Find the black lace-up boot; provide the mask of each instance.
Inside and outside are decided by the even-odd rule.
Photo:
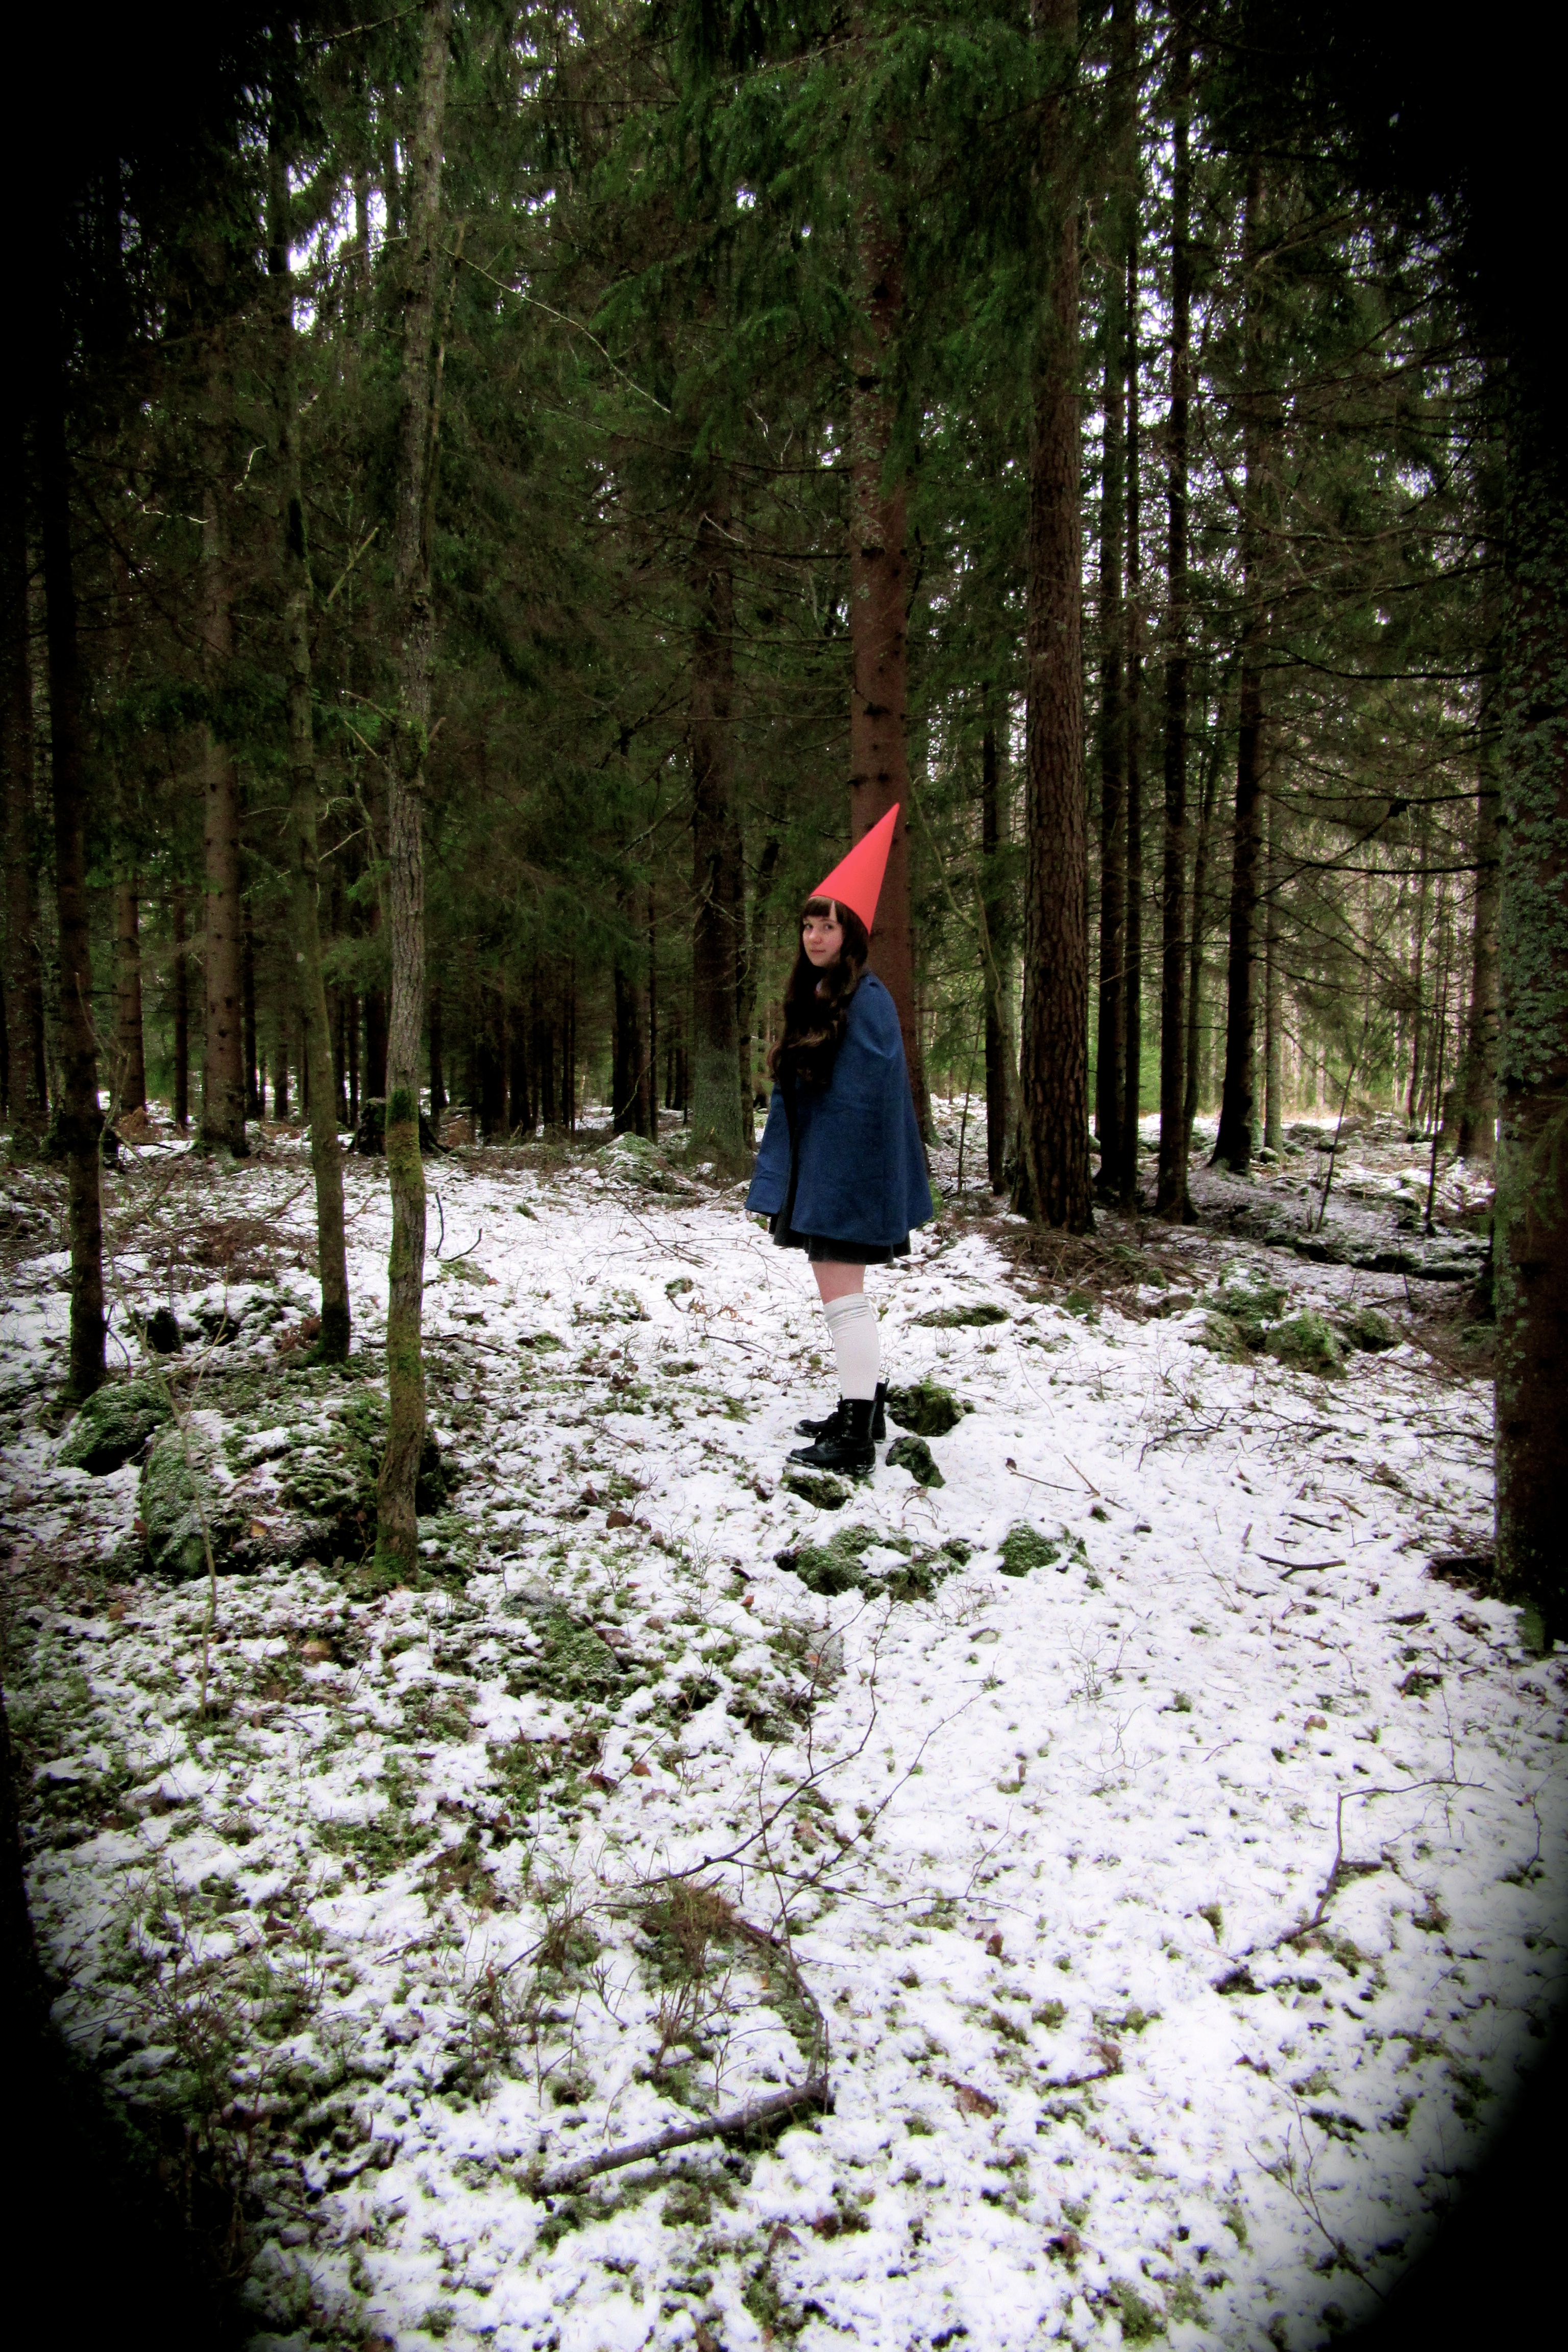
[[[839,1412],[843,1419],[836,1429],[818,1437],[813,1444],[794,1450],[787,1459],[806,1467],[850,1475],[865,1475],[876,1466],[876,1455],[872,1434],[876,1408],[875,1399],[840,1399]]]
[[[841,1399],[830,1415],[816,1420],[805,1419],[796,1423],[796,1433],[816,1439],[836,1435],[841,1433],[847,1401]],[[879,1381],[875,1395],[871,1435],[873,1442],[881,1442],[886,1436],[885,1404],[887,1383]]]

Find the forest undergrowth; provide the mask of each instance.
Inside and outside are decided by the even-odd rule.
[[[1313,2347],[1375,2306],[1456,2193],[1559,2000],[1564,1675],[1520,1612],[1490,1597],[1490,1364],[1466,1169],[1446,1173],[1427,1238],[1424,1170],[1394,1129],[1345,1136],[1325,1221],[1313,1129],[1251,1180],[1198,1177],[1196,1227],[1102,1216],[1092,1237],[1039,1234],[957,1180],[955,1119],[933,1158],[947,1200],[908,1262],[874,1276],[896,1442],[869,1481],[795,1480],[784,1457],[828,1380],[807,1280],[673,1137],[451,1150],[433,1161],[426,1324],[433,1439],[421,1469],[419,1580],[381,1590],[370,1564],[384,1400],[386,1189],[372,1163],[344,1168],[357,1348],[347,1368],[314,1366],[308,1147],[279,1128],[238,1168],[155,1139],[104,1176],[116,1379],[68,1422],[56,1403],[68,1316],[58,1180],[20,1168],[6,1176],[0,1401],[6,1433],[4,1680],[22,1773],[30,1899],[59,2025],[179,2192],[196,2200],[267,2345],[468,2343],[576,2352],[666,2343],[1012,2347],[1038,2339]],[[594,2160],[768,2105],[763,2122],[595,2172]]]

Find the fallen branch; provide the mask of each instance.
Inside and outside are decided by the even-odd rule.
[[[712,2137],[742,2133],[809,2106],[826,2108],[829,2092],[826,2076],[819,2075],[749,2103],[728,2113],[689,2125],[674,2126],[638,2141],[555,2169],[542,2176],[532,2191],[536,2197],[546,2198],[566,2192],[604,2173],[661,2156],[668,2151]]]
[[[1315,1571],[1346,1565],[1345,1561],[1342,1557],[1313,1562],[1295,1562],[1259,1551],[1253,1557],[1282,1570],[1282,1580],[1296,1573]]]

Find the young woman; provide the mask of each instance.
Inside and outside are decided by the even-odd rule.
[[[819,887],[803,910],[800,948],[785,994],[783,1034],[770,1058],[775,1085],[746,1207],[767,1216],[777,1245],[803,1250],[813,1266],[837,1360],[840,1402],[826,1419],[797,1425],[815,1441],[789,1457],[814,1467],[858,1473],[875,1465],[874,1440],[884,1434],[878,1322],[864,1289],[865,1268],[908,1254],[910,1231],[931,1218],[932,1205],[896,1009],[885,985],[864,967],[896,814],[895,806]]]

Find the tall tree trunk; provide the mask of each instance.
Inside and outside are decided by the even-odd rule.
[[[1416,826],[1416,843],[1421,864],[1413,961],[1413,1007],[1410,1038],[1411,1061],[1406,1097],[1406,1124],[1412,1137],[1417,1132],[1417,1115],[1426,1041],[1425,1017],[1426,952],[1427,939],[1431,874],[1426,814],[1423,809]]]
[[[1256,1087],[1255,1069],[1257,931],[1262,821],[1262,663],[1266,628],[1263,603],[1261,514],[1264,463],[1260,335],[1263,303],[1258,264],[1262,193],[1262,163],[1255,155],[1247,166],[1242,255],[1246,341],[1242,407],[1244,473],[1241,543],[1243,606],[1236,793],[1233,821],[1225,1066],[1220,1118],[1213,1161],[1245,1174],[1251,1161]]]
[[[1500,867],[1499,797],[1495,744],[1497,687],[1489,669],[1482,682],[1479,735],[1479,782],[1477,799],[1476,880],[1472,919],[1471,981],[1458,1144],[1459,1157],[1490,1163],[1497,1149],[1498,1066],[1500,981],[1499,952]]]
[[[389,1432],[379,1480],[376,1556],[383,1575],[409,1577],[416,1564],[416,1486],[426,1427],[421,1302],[426,1237],[426,1192],[419,1141],[419,1058],[425,993],[423,821],[434,631],[431,545],[439,407],[440,359],[435,342],[437,236],[451,0],[426,0],[419,83],[406,171],[407,241],[403,293],[402,412],[395,487],[396,608],[399,628],[398,698],[390,774],[388,835],[391,903],[392,994],[387,1052],[386,1155],[392,1211],[387,1327]]]
[[[693,892],[693,1150],[727,1166],[739,1166],[743,1150],[738,1086],[738,984],[744,915],[741,838],[735,799],[735,754],[732,719],[734,589],[728,488],[721,468],[708,475],[698,511],[690,577],[695,615],[689,729],[692,779]]]
[[[617,956],[613,968],[614,1021],[612,1068],[612,1132],[630,1132],[641,1136],[647,1133],[647,1060],[643,1030],[641,996],[635,972],[626,959]]]
[[[61,1086],[54,1129],[67,1168],[70,1280],[68,1394],[79,1402],[93,1392],[105,1377],[100,1159],[102,1119],[99,1098],[85,854],[86,781],[77,608],[70,532],[70,483],[65,429],[66,389],[63,366],[58,358],[46,362],[35,425],[40,528],[46,599],[59,988],[58,1026]]]
[[[490,1143],[503,1139],[507,1117],[504,1003],[500,984],[484,981],[479,988],[476,1013],[474,1094],[481,1141]]]
[[[530,1135],[532,1124],[529,1087],[529,1032],[521,1000],[509,990],[506,1003],[507,1073],[507,1131],[515,1138]]]
[[[1192,918],[1186,991],[1185,1088],[1183,1112],[1187,1159],[1190,1164],[1191,1138],[1202,1092],[1201,1045],[1205,954],[1209,926],[1208,877],[1215,804],[1217,797],[1224,737],[1221,729],[1223,697],[1216,710],[1215,748],[1206,767],[1200,799],[1199,821],[1193,868]]]
[[[1138,1213],[1142,1043],[1143,856],[1142,766],[1142,646],[1139,379],[1139,254],[1137,206],[1134,201],[1129,224],[1127,269],[1127,546],[1125,614],[1127,635],[1126,688],[1126,888],[1124,1018],[1125,1047],[1125,1090],[1120,1126],[1119,1204],[1125,1214]]]
[[[850,403],[850,831],[856,843],[897,803],[900,808],[888,858],[871,946],[870,968],[889,990],[899,1014],[913,1100],[919,1109],[925,1102],[922,1043],[916,1006],[909,829],[907,484],[886,477],[897,409],[889,377],[903,307],[901,223],[882,214],[887,175],[868,171],[860,201],[858,234],[862,306]]]
[[[265,1114],[265,1076],[258,1037],[253,909],[247,898],[242,898],[241,962],[241,1026],[245,1108],[247,1119],[260,1118]]]
[[[314,753],[310,622],[310,580],[303,497],[291,274],[287,152],[275,129],[270,155],[270,272],[275,299],[277,425],[282,467],[280,551],[283,639],[286,655],[290,802],[290,930],[301,1041],[301,1087],[310,1113],[310,1156],[315,1194],[321,1299],[320,1361],[345,1362],[350,1352],[351,1316],[346,1262],[342,1154],[335,1115],[336,1092],[320,926],[319,802]]]
[[[982,932],[988,1182],[994,1194],[1006,1190],[1005,1168],[1014,1115],[1015,1051],[1008,980],[1011,946],[1006,889],[998,871],[1005,834],[999,730],[994,714],[987,717],[982,738],[981,801],[982,866],[979,907]]]
[[[1099,565],[1100,688],[1100,946],[1096,1084],[1096,1128],[1100,1148],[1096,1191],[1104,1198],[1114,1194],[1121,1168],[1121,1119],[1126,1087],[1125,974],[1126,849],[1125,808],[1127,738],[1124,686],[1125,628],[1122,590],[1125,524],[1125,285],[1120,264],[1119,239],[1114,239],[1105,286],[1102,452]]]
[[[770,835],[763,845],[754,882],[741,982],[739,1016],[742,1133],[749,1145],[754,1140],[754,1021],[765,927],[783,846],[777,835]]]
[[[117,1034],[113,1090],[116,1110],[119,1116],[145,1108],[146,1096],[138,888],[133,872],[119,880],[114,892]]]
[[[1516,377],[1508,461],[1507,580],[1500,692],[1503,751],[1500,815],[1500,1115],[1494,1227],[1497,1308],[1497,1551],[1500,1589],[1533,1601],[1546,1639],[1568,1636],[1568,1547],[1563,1539],[1563,1502],[1568,1481],[1568,482],[1555,397]]]
[[[116,1035],[110,1090],[117,1116],[146,1109],[146,1087],[137,865],[138,814],[126,741],[133,637],[129,567],[117,548],[111,559],[116,624],[118,687],[122,707],[115,730],[118,851],[114,895]]]
[[[5,662],[4,754],[5,764],[6,946],[5,992],[8,1050],[6,1111],[16,1128],[38,1137],[47,1118],[42,950],[39,935],[37,882],[38,851],[34,800],[34,751],[25,496],[26,429],[19,408],[8,406],[5,448],[0,457],[0,658]]]
[[[647,1028],[646,1097],[649,1134],[657,1141],[658,1135],[658,1079],[659,1029],[658,974],[658,938],[654,890],[650,880],[647,895]],[[750,1140],[749,1118],[743,1122],[743,1136]],[[742,1054],[747,1041],[742,1038]]]
[[[1068,98],[1076,68],[1078,0],[1031,0],[1034,35],[1045,49],[1051,90],[1042,114],[1036,178],[1045,247],[1042,312],[1034,367],[1028,551],[1026,860],[1019,1134],[1013,1205],[1030,1219],[1083,1233],[1093,1225],[1089,1160],[1087,825],[1083,788],[1079,487],[1078,172]]]
[[[239,784],[236,761],[209,717],[205,728],[204,924],[205,1031],[200,1145],[245,1156],[247,1078],[244,1014]],[[220,325],[211,331],[206,388],[203,512],[204,646],[207,691],[215,702],[224,685],[232,654],[232,593],[224,507],[227,452],[222,427],[229,408],[226,334]]]
[[[173,1113],[176,1131],[185,1133],[189,1124],[189,962],[185,887],[183,883],[174,883],[171,894],[171,924],[173,946]]]
[[[569,1134],[575,1134],[577,1104],[577,1045],[576,1042],[577,1000],[574,956],[569,962],[563,1024],[563,1049],[561,1101],[563,1124]]]
[[[271,1057],[272,1116],[277,1122],[286,1122],[289,1116],[289,1063],[287,1035],[280,1023],[273,1035]]]
[[[444,1056],[443,992],[437,984],[429,989],[428,1013],[428,1044],[431,1119],[437,1122],[448,1105],[445,1081]]]
[[[363,1001],[364,1041],[364,1098],[385,1101],[387,1090],[388,1034],[386,992],[378,987],[366,991]]]
[[[1267,807],[1267,850],[1265,925],[1265,1106],[1263,1144],[1277,1157],[1283,1149],[1283,966],[1279,895],[1281,881],[1277,795],[1270,789]]]
[[[1161,911],[1161,1024],[1160,1130],[1156,1214],[1169,1222],[1186,1222],[1192,1214],[1189,1196],[1185,979],[1188,950],[1186,887],[1189,850],[1186,787],[1190,632],[1188,566],[1188,457],[1192,269],[1189,242],[1191,181],[1189,134],[1192,70],[1191,37],[1183,0],[1174,0],[1171,34],[1170,100],[1173,128],[1170,395],[1167,431],[1167,612],[1164,677],[1163,814]]]

